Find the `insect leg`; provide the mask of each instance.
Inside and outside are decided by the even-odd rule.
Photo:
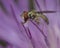
[[[37,17],[34,19],[37,24],[41,23],[39,22],[39,18]]]

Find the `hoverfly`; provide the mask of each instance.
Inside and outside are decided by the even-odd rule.
[[[54,13],[56,11],[42,11],[38,12],[40,11],[37,12],[33,10],[34,11],[28,11],[30,12],[24,11],[22,14],[22,16],[24,20],[24,24],[25,23],[29,20],[27,19],[32,19],[33,20],[37,23],[39,24],[39,17],[40,17],[48,24],[49,24],[49,20],[48,19],[43,13]]]

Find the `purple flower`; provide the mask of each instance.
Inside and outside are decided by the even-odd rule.
[[[60,34],[59,36],[60,32],[60,27],[59,23],[60,25],[59,19],[60,15],[59,17],[60,13],[60,4],[59,6],[60,1],[58,0],[34,0],[35,5],[35,9],[39,11],[46,11],[47,10],[56,11],[56,13],[46,13],[45,15],[48,17],[49,21],[49,25],[48,25],[43,21],[41,20],[39,25],[34,22],[35,21],[29,20],[30,21],[25,24],[22,24],[23,19],[20,17],[22,16],[20,16],[23,11],[28,11],[29,9],[29,5],[28,4],[29,0],[0,0],[0,48],[4,48],[2,47],[7,48],[60,48],[59,44],[60,46]]]

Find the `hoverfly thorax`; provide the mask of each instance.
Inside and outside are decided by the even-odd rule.
[[[28,14],[28,17],[33,20],[34,18],[35,20],[36,15],[34,11],[30,11]]]

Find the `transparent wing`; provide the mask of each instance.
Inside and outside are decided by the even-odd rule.
[[[34,12],[37,13],[56,13],[56,11],[36,11],[38,12]]]

